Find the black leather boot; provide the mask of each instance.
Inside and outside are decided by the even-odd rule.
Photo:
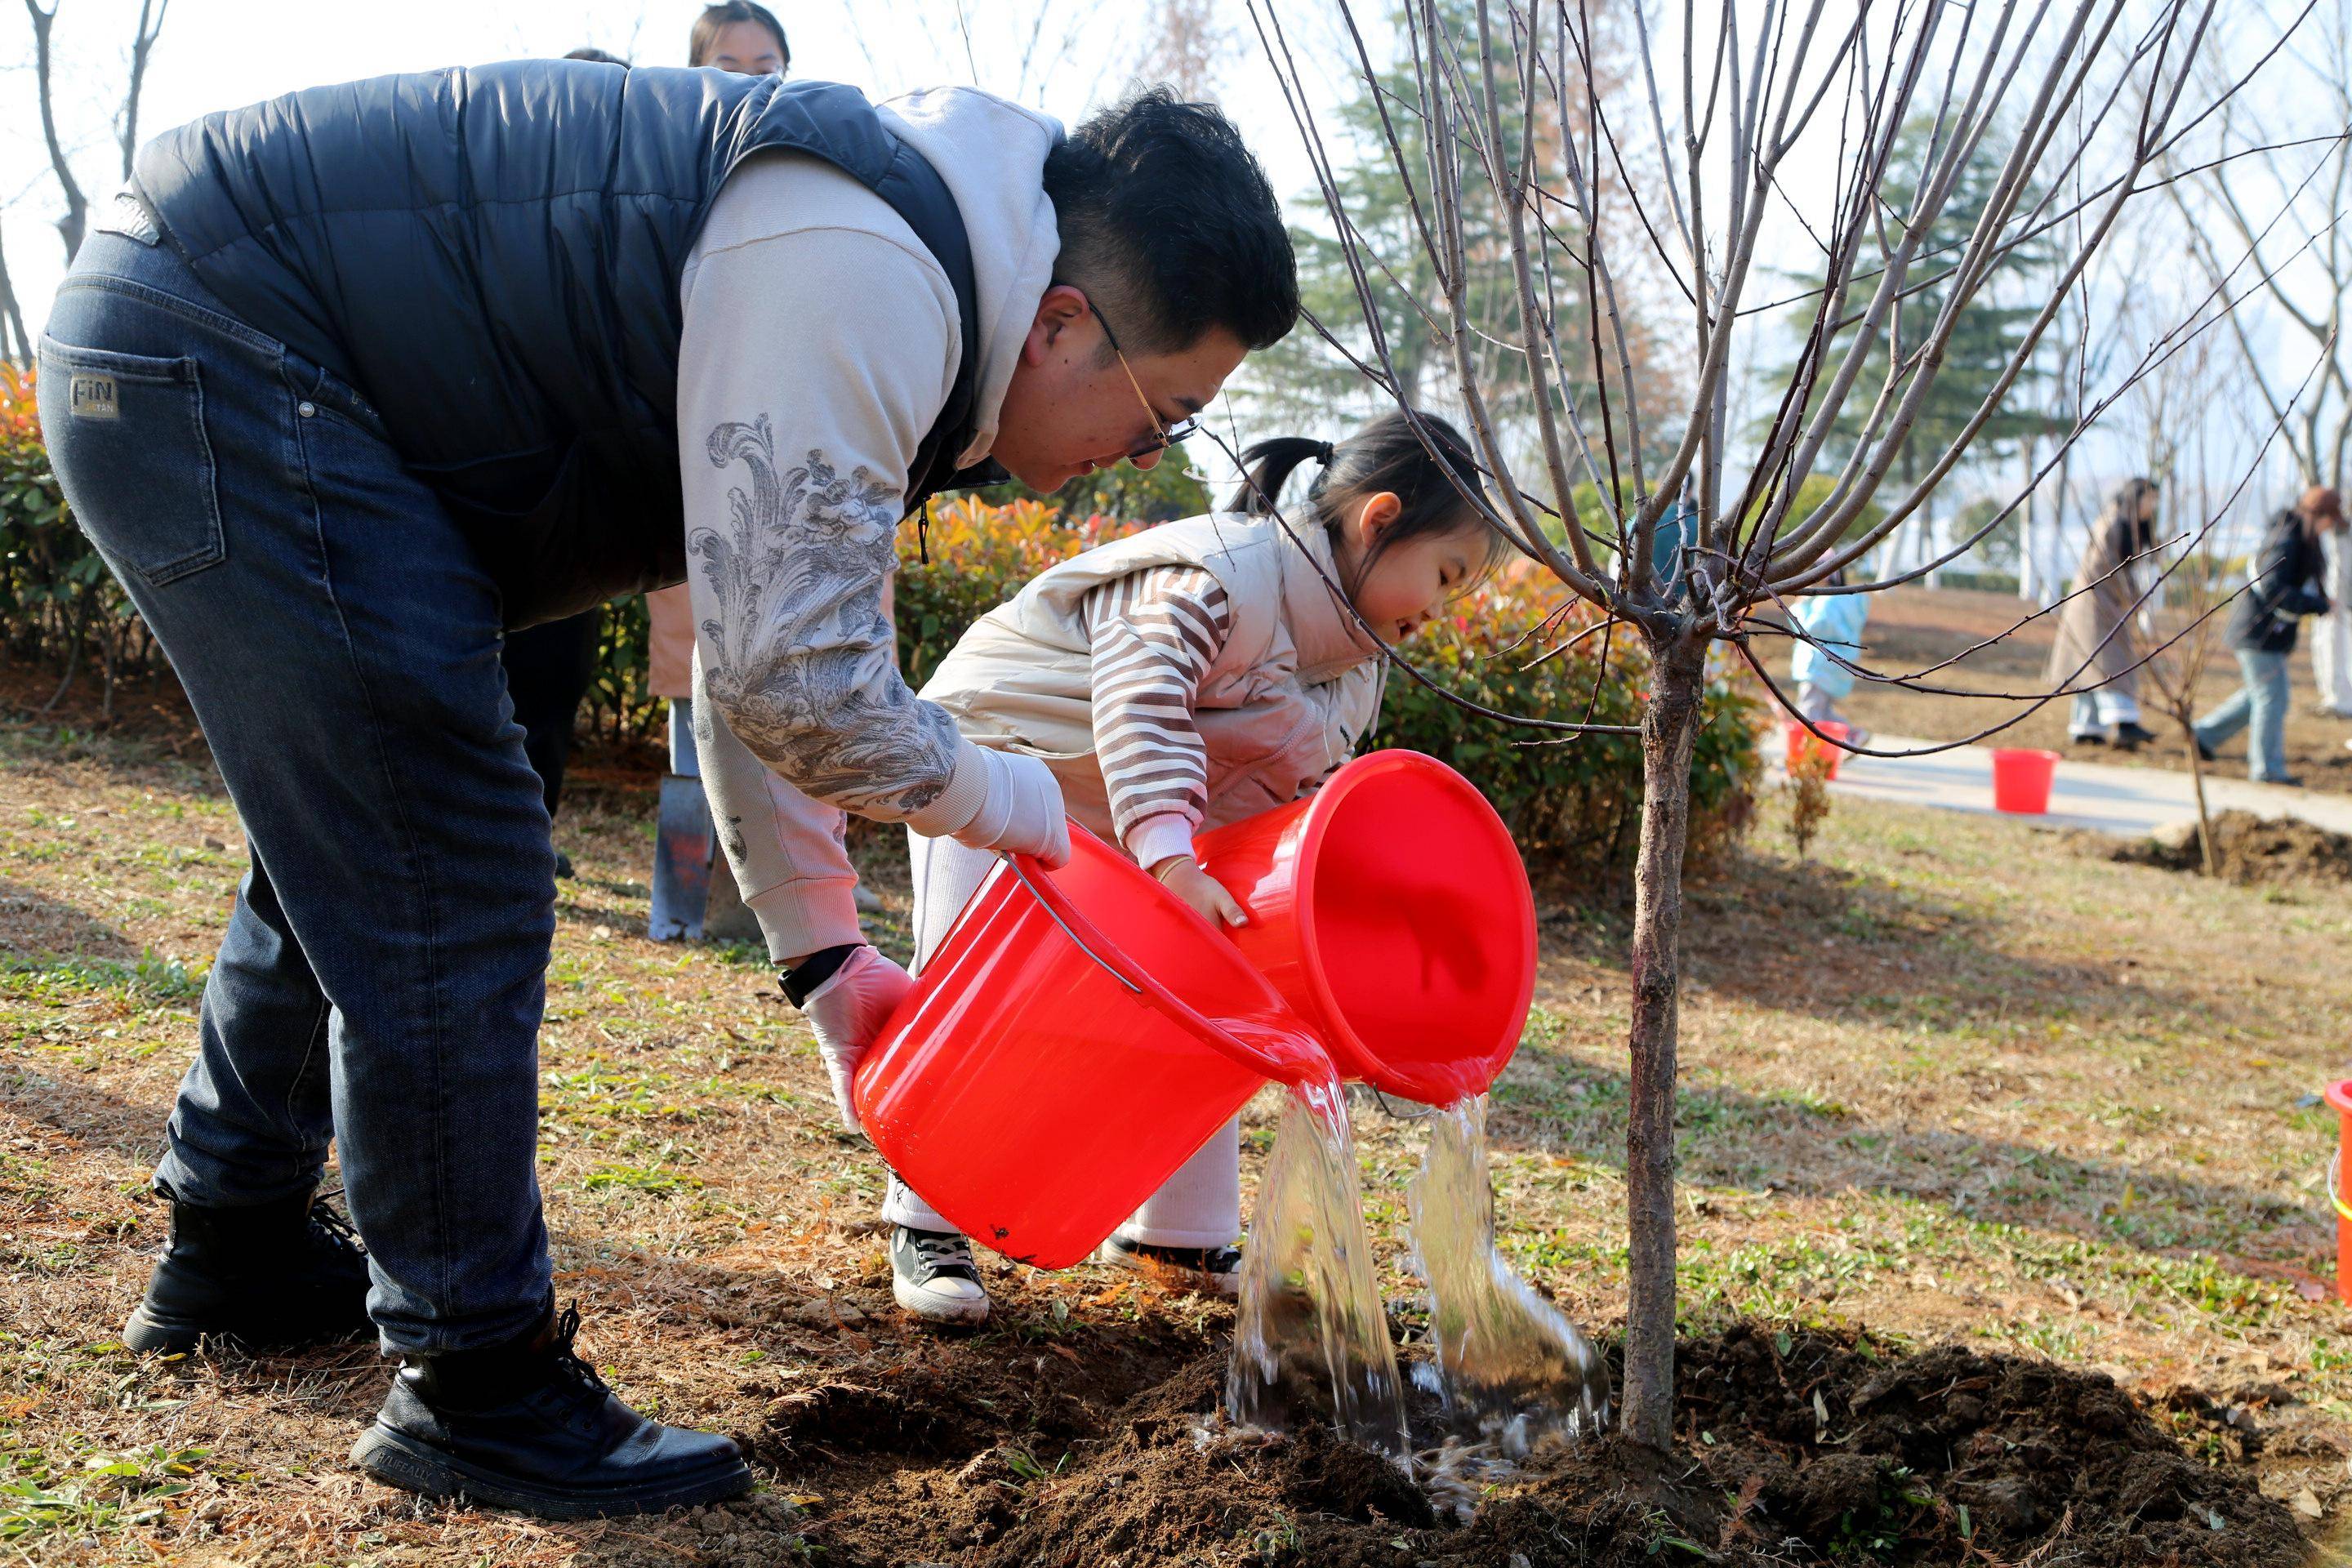
[[[171,1203],[171,1237],[123,1333],[123,1343],[138,1352],[187,1352],[207,1335],[232,1337],[254,1346],[282,1346],[341,1340],[369,1328],[367,1260],[348,1221],[308,1193],[260,1205],[221,1208],[185,1204],[160,1182],[155,1190]]]
[[[384,1405],[352,1451],[354,1464],[382,1482],[430,1496],[451,1497],[552,1519],[588,1518],[707,1503],[748,1492],[753,1479],[731,1439],[652,1422],[615,1398],[572,1347],[581,1317],[572,1307],[507,1344],[483,1350],[404,1357]]]

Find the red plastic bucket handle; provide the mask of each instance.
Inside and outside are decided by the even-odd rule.
[[[1008,868],[1085,955],[1123,986],[1206,1045],[1252,1072],[1285,1085],[1296,1086],[1329,1071],[1328,1059],[1287,1062],[1242,1039],[1185,1003],[1130,960],[1072,904],[1034,856],[1005,855]]]

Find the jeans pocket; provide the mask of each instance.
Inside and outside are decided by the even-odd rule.
[[[38,405],[46,447],[78,522],[110,562],[157,587],[223,560],[225,550],[215,458],[205,423],[203,387],[195,357],[156,357],[71,346],[44,335],[39,347]]]

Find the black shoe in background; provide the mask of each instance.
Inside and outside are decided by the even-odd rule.
[[[2135,751],[2156,739],[2155,734],[2136,721],[2128,721],[2116,725],[2112,743],[2119,750]]]
[[[2105,733],[2070,733],[2067,738],[2070,744],[2085,746],[2103,747],[2109,743]]]
[[[212,1208],[182,1202],[162,1183],[155,1189],[171,1205],[171,1237],[123,1332],[123,1344],[136,1352],[184,1352],[207,1336],[229,1337],[256,1347],[288,1346],[344,1339],[371,1327],[366,1307],[369,1276],[365,1256],[347,1219],[310,1193],[258,1205]]]
[[[572,879],[575,874],[573,865],[568,854],[558,849],[556,853],[555,875],[558,879]]]
[[[454,1497],[551,1519],[590,1518],[702,1504],[741,1495],[752,1487],[752,1477],[731,1439],[649,1421],[613,1395],[591,1366],[572,1351],[581,1315],[572,1307],[505,1344],[482,1350],[404,1357],[385,1404],[352,1451],[352,1462],[379,1481],[429,1496]]]

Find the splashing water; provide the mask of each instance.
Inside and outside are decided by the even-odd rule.
[[[1319,1417],[1356,1442],[1402,1458],[1409,1453],[1401,1383],[1364,1223],[1357,1160],[1343,1088],[1335,1076],[1292,1090],[1262,1183],[1244,1263],[1227,1394],[1228,1414],[1243,1425],[1280,1431]]]
[[[1430,1120],[1431,1136],[1421,1171],[1408,1187],[1417,1267],[1427,1283],[1433,1361],[1415,1365],[1415,1383],[1441,1398],[1446,1426],[1460,1437],[1475,1433],[1507,1459],[1517,1460],[1543,1445],[1599,1432],[1606,1419],[1611,1387],[1604,1361],[1570,1322],[1514,1272],[1497,1250],[1486,1131],[1486,1097],[1481,1094],[1437,1110]]]

